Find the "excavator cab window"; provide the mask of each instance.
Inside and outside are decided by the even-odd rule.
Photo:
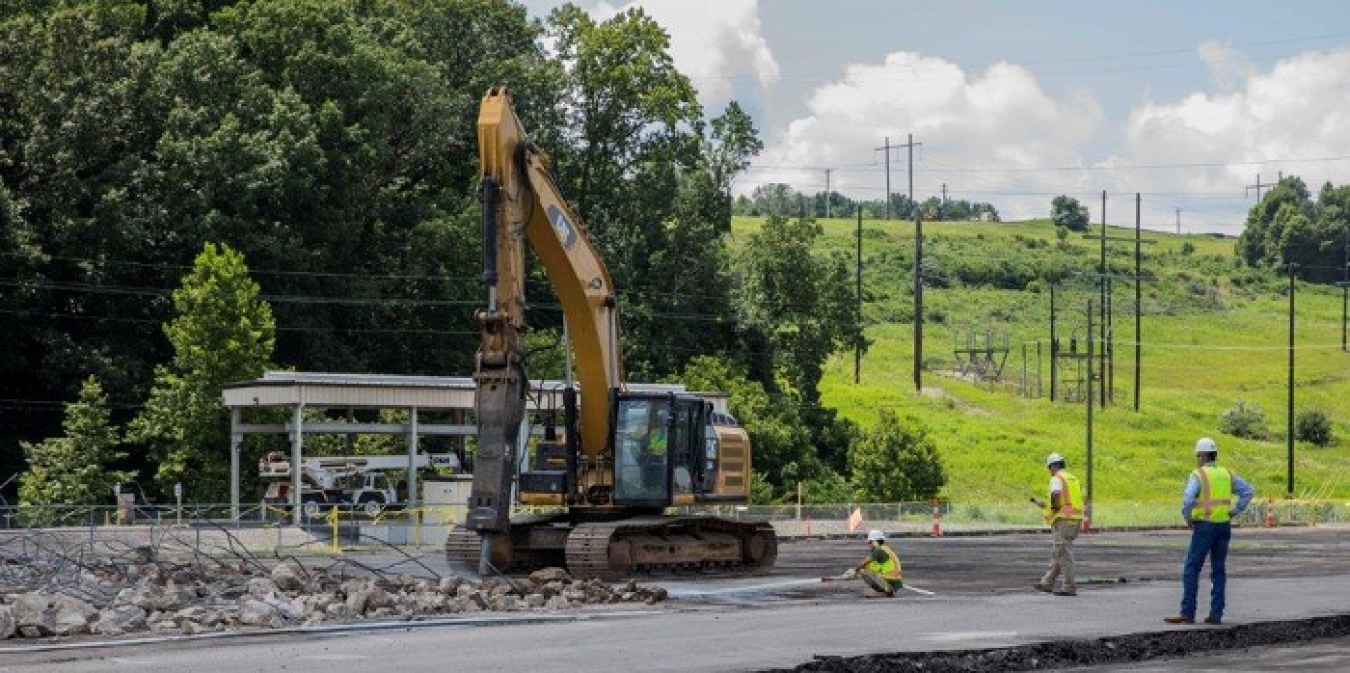
[[[615,444],[615,501],[621,503],[666,505],[670,499],[670,460],[672,441],[671,404],[667,398],[623,398],[618,402]]]

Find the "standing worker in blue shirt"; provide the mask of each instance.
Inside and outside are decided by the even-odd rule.
[[[1247,508],[1254,495],[1253,487],[1230,470],[1215,464],[1218,451],[1216,443],[1208,437],[1199,439],[1195,448],[1197,468],[1191,473],[1184,494],[1181,512],[1192,532],[1192,536],[1183,571],[1183,594],[1179,614],[1163,619],[1170,624],[1191,624],[1195,622],[1198,581],[1206,556],[1210,557],[1212,589],[1209,615],[1203,620],[1207,624],[1221,624],[1225,605],[1226,572],[1225,563],[1231,535],[1231,519],[1241,515]],[[1238,498],[1236,505],[1231,505],[1234,493]]]

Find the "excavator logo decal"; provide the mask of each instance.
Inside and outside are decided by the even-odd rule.
[[[575,229],[562,211],[555,206],[549,205],[548,212],[549,219],[564,248],[569,249],[575,244],[577,236]]]

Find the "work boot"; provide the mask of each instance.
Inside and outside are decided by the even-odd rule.
[[[1052,592],[1056,596],[1064,596],[1068,597],[1077,596],[1076,590],[1072,589],[1063,589]]]
[[[1176,615],[1164,618],[1164,622],[1171,624],[1194,624],[1195,622],[1194,618],[1195,617],[1181,614]]]
[[[1204,620],[1204,624],[1215,625],[1221,625],[1223,621],[1219,618],[1211,616],[1207,616]]]
[[[1038,583],[1033,584],[1033,588],[1038,591],[1048,593],[1052,593],[1053,591],[1052,587],[1038,582]]]

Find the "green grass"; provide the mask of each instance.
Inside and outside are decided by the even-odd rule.
[[[1062,339],[1075,329],[1083,334],[1087,301],[1100,296],[1091,282],[1068,274],[1094,271],[1100,255],[1098,243],[1073,233],[1061,249],[1049,223],[925,223],[925,258],[933,258],[949,286],[925,289],[924,394],[914,391],[912,298],[913,223],[864,221],[864,315],[873,344],[863,358],[861,383],[853,383],[854,354],[841,352],[829,361],[821,387],[824,403],[867,428],[876,422],[878,408],[891,408],[924,424],[935,438],[949,475],[943,496],[962,502],[1018,503],[1045,487],[1044,455],[1054,450],[1066,455],[1072,472],[1086,479],[1086,404],[1023,398],[1018,391],[1026,345],[1028,378],[1034,388],[1037,373],[1036,344],[1041,344],[1040,376],[1044,393],[1049,392],[1049,291],[1034,276],[1055,272],[1071,286],[1056,293]],[[1133,411],[1135,355],[1134,287],[1119,282],[1113,289],[1116,339],[1113,404],[1093,413],[1093,488],[1096,501],[1177,501],[1193,459],[1192,448],[1198,436],[1213,436],[1221,447],[1221,460],[1253,483],[1261,497],[1282,497],[1286,491],[1287,280],[1237,264],[1233,239],[1146,232],[1143,294],[1140,411]],[[1300,284],[1296,294],[1296,399],[1299,410],[1321,409],[1331,418],[1336,441],[1331,447],[1296,445],[1295,495],[1350,499],[1350,354],[1341,352],[1341,289]],[[981,340],[986,333],[1006,335],[1010,347],[1001,384],[977,383],[953,377],[954,347],[972,334]],[[1240,439],[1219,432],[1220,416],[1239,399],[1261,406],[1273,437],[1267,441]],[[824,233],[818,247],[854,253],[856,220],[820,220]],[[1117,275],[1133,273],[1133,242],[1112,242],[1107,264]],[[999,278],[1034,281],[1017,288],[961,285],[959,277],[986,278],[990,268],[1003,268]],[[732,224],[737,245],[762,225],[761,218],[737,218]],[[1109,236],[1133,236],[1133,230],[1109,228]],[[1188,256],[1181,253],[1186,241],[1195,248]]]

